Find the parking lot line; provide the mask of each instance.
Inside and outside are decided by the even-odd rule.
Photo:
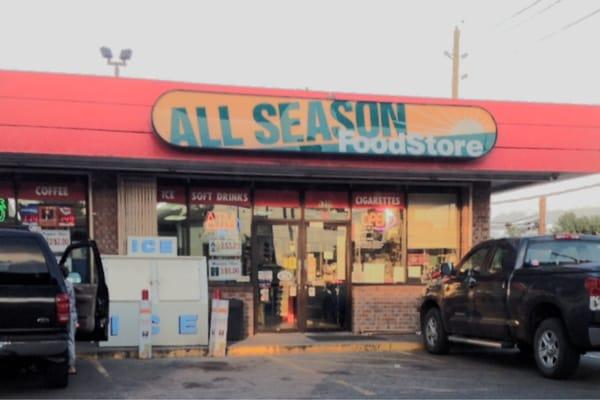
[[[438,357],[431,355],[427,353],[405,352],[391,352],[389,353],[365,353],[360,357],[365,357],[372,360],[393,361],[397,360],[403,357],[417,361],[430,362],[437,364],[447,364],[447,361],[442,358],[444,357]]]
[[[98,372],[107,379],[109,380],[111,379],[110,375],[106,369],[104,368],[100,362],[100,361],[93,359],[95,360],[91,360],[92,363]]]
[[[282,358],[276,357],[269,357],[269,359],[275,362],[308,374],[317,375],[322,376],[323,374],[318,372],[311,369],[305,368],[288,361]],[[349,388],[364,396],[371,397],[376,395],[376,393],[366,389],[364,389],[355,385],[340,379],[332,379],[333,382],[338,384]]]
[[[308,364],[320,366],[331,366],[338,367],[345,366],[349,362],[345,359],[336,361],[326,360],[303,356],[299,359],[301,359],[303,363]],[[395,359],[389,359],[390,363],[387,363],[379,365],[374,365],[370,364],[368,368],[381,369],[395,369],[394,364],[396,364],[401,360]],[[361,362],[353,359],[352,362],[354,364],[361,364]]]
[[[333,383],[334,382],[340,385],[350,388],[364,396],[370,396],[368,397],[374,396],[377,394],[373,392],[365,389],[363,389],[355,385],[349,383],[343,380],[337,379],[333,379]]]

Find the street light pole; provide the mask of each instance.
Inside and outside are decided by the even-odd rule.
[[[106,47],[100,47],[101,56],[107,60],[107,65],[114,66],[114,73],[117,78],[120,76],[120,67],[124,67],[127,65],[127,61],[131,59],[132,53],[132,49],[125,49],[121,50],[119,57],[120,60],[116,61],[112,60],[113,56],[111,48]]]

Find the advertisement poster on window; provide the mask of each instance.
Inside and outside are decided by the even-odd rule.
[[[39,210],[37,205],[29,205],[25,206],[21,206],[19,211],[21,218],[23,224],[28,225],[38,225],[39,220],[39,216],[38,214]]]
[[[242,274],[242,265],[240,259],[214,259],[209,261],[208,265],[209,269],[209,280],[214,281],[222,281],[237,280],[241,278]]]
[[[44,227],[52,228],[58,226],[58,214],[57,207],[51,206],[39,206],[39,226]]]
[[[76,224],[76,216],[73,208],[69,207],[58,207],[57,209],[58,227],[74,227]]]
[[[241,243],[239,239],[213,239],[209,241],[209,256],[241,256],[242,250]]]
[[[48,243],[52,252],[55,253],[63,253],[68,246],[69,246],[71,242],[70,237],[70,231],[67,229],[54,229],[50,230],[48,229],[44,229],[40,231]]]

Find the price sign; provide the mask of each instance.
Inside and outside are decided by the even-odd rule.
[[[228,317],[229,305],[229,300],[212,299],[210,334],[209,339],[209,354],[214,357],[223,357],[226,355],[227,339]]]
[[[143,290],[139,313],[139,328],[138,347],[139,359],[148,359],[152,358],[152,345],[151,341],[152,327],[152,311],[151,304],[148,298],[148,290]]]
[[[384,228],[386,224],[386,220],[385,215],[383,211],[372,212],[364,213],[361,220],[362,225],[375,228]]]
[[[241,256],[241,244],[240,240],[222,239],[214,239],[209,241],[209,256]]]

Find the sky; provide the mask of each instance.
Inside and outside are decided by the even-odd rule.
[[[468,54],[461,61],[461,74],[469,74],[461,83],[460,94],[462,98],[568,103],[600,104],[600,54],[596,42],[600,35],[600,0],[435,0],[355,1],[351,0],[253,1],[114,0],[86,1],[5,0],[0,15],[0,69],[111,75],[113,70],[100,55],[100,46],[110,46],[116,55],[123,48],[133,49],[133,57],[120,75],[128,77],[236,85],[430,97],[449,97],[451,92],[451,61],[443,53],[452,49],[453,31],[457,25],[461,31],[461,53]],[[593,189],[569,196],[556,196],[548,201],[548,208],[592,205],[600,190]],[[494,214],[512,207],[530,207],[529,202],[493,206]],[[526,189],[540,192],[558,190],[569,183],[559,183],[549,189],[537,187]],[[521,191],[494,195],[494,200],[522,196]],[[592,176],[584,179],[600,181],[600,176]]]
[[[528,186],[520,189],[496,193],[492,195],[492,219],[503,214],[507,214],[516,211],[525,213],[528,215],[536,215],[539,209],[539,199],[534,197],[543,195],[547,196],[547,210],[574,210],[586,207],[596,207],[600,208],[600,174],[594,174],[571,179],[557,181],[552,183],[546,183]]]
[[[566,30],[561,29],[600,8],[599,0],[476,0],[316,1],[312,0],[292,1],[180,1],[127,1],[5,0],[0,18],[0,68],[7,69],[110,75],[112,70],[100,56],[99,46],[110,46],[117,55],[121,48],[132,48],[132,61],[122,72],[122,76],[196,82],[432,97],[450,96],[451,62],[443,53],[452,49],[453,28],[458,25],[462,31],[461,51],[469,54],[462,62],[462,72],[469,75],[461,84],[461,98],[580,103],[600,103],[600,80],[596,79],[600,58],[594,42],[600,34],[600,13]]]

